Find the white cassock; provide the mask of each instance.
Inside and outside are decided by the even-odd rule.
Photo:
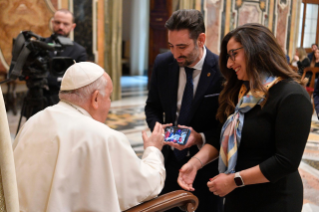
[[[142,159],[138,158],[125,135],[110,128],[104,124],[94,120],[84,109],[61,101],[53,107],[49,107],[33,116],[28,120],[20,131],[13,145],[19,196],[20,211],[38,212],[97,211],[117,212],[125,210],[152,198],[156,197],[163,188],[165,177],[164,159],[160,150],[154,147],[148,147],[144,152]]]

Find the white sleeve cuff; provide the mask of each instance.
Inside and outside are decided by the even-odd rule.
[[[157,148],[153,146],[148,146],[150,147],[147,147],[144,151],[142,158],[143,159],[147,157],[152,153],[153,153],[153,155],[159,159],[163,164],[164,162],[164,158],[162,152]]]

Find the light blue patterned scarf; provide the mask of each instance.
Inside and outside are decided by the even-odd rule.
[[[224,173],[228,174],[230,173],[234,173],[237,162],[238,149],[241,141],[242,131],[244,123],[244,114],[246,113],[256,106],[263,102],[264,98],[264,94],[260,92],[254,92],[254,94],[250,91],[245,95],[247,89],[244,83],[240,90],[238,99],[239,99],[238,103],[235,108],[235,112],[231,115],[228,118],[222,127],[220,141],[221,145],[219,155],[219,166],[218,168],[220,173]],[[263,76],[263,85],[268,89],[282,79],[277,77],[271,76]]]

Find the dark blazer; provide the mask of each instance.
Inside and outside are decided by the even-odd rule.
[[[220,124],[215,118],[218,106],[218,97],[222,87],[222,78],[218,64],[218,56],[206,49],[207,51],[201,74],[193,101],[191,111],[186,125],[192,127],[195,131],[204,133],[207,143],[213,144],[215,142],[219,142],[220,132]],[[179,78],[179,66],[170,51],[157,56],[154,63],[154,67],[151,78],[150,87],[145,109],[147,123],[152,130],[156,122],[165,123],[175,123],[177,106],[177,97]],[[209,178],[213,177],[218,174],[217,167],[217,160],[209,164],[199,171],[194,183],[195,192],[201,202],[200,206],[205,206],[205,200],[201,199],[200,194],[207,197],[207,201],[212,201],[211,197],[206,196],[212,194],[208,189],[206,184]],[[175,175],[168,173],[170,172],[167,168],[167,179],[172,176],[177,177],[171,181],[176,183],[177,179],[178,169],[194,155],[198,152],[198,147],[193,145],[190,149],[190,156],[179,165],[174,159],[170,158],[173,152],[169,146],[164,146],[162,151],[165,158],[165,168],[172,163],[176,163],[176,171]],[[201,188],[196,187],[197,182],[201,184]],[[210,208],[210,211],[214,211],[210,205],[205,208]],[[166,183],[164,189],[164,191],[166,186],[171,186]],[[196,211],[202,211],[200,209]]]
[[[298,68],[298,70],[299,68],[298,73],[302,76],[304,68],[308,67],[310,66],[310,62],[309,58],[305,57],[307,58],[305,58],[301,61],[299,61],[297,62]]]
[[[309,59],[310,63],[311,62],[314,54],[314,52],[312,52],[307,55]]]
[[[62,52],[61,52],[56,55],[52,52],[49,53],[50,57],[60,56],[63,57],[69,57],[75,60],[76,62],[87,61],[87,54],[85,48],[77,43],[73,41],[73,46],[68,46],[64,48]],[[52,36],[49,37],[45,39],[46,44],[47,43],[52,43],[53,41]]]
[[[87,61],[87,54],[85,48],[73,41],[73,46],[67,46],[60,52],[49,52],[49,55],[51,58],[56,57],[67,57],[71,58],[77,62]],[[58,79],[58,78],[49,74],[48,78],[47,76],[49,90],[44,90],[44,96],[46,96],[48,100],[48,106],[58,103],[59,99],[58,98],[58,94],[60,89],[61,83]],[[46,43],[53,43],[52,35],[45,40]]]

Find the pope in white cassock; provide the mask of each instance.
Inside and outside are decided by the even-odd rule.
[[[91,62],[81,62],[73,65],[67,70],[62,80],[60,95],[61,100],[58,104],[37,113],[26,122],[16,138],[13,145],[19,196],[20,211],[38,212],[99,211],[117,212],[125,210],[157,196],[163,187],[165,178],[165,170],[161,151],[163,144],[163,128],[158,122],[150,138],[143,131],[144,146],[145,150],[141,160],[137,157],[125,135],[110,128],[104,124],[111,104],[110,96],[113,88],[112,81],[102,68]]]

